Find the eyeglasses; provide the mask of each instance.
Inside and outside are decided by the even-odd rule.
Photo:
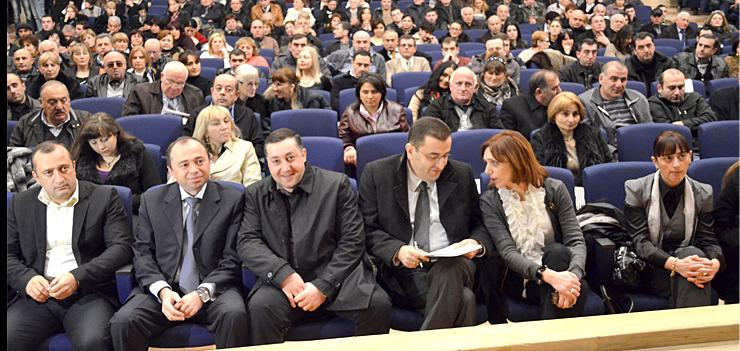
[[[168,78],[165,79],[168,84],[173,86],[176,87],[184,87],[186,84],[186,82],[175,82]]]
[[[106,67],[110,68],[119,67],[124,67],[124,63],[119,61],[113,61],[115,62],[110,62],[106,64]]]

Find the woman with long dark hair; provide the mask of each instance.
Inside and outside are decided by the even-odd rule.
[[[432,102],[442,98],[449,93],[449,80],[452,73],[458,66],[452,61],[447,61],[442,63],[433,70],[428,81],[421,88],[416,91],[410,101],[408,106],[411,110],[413,115],[413,120],[419,119],[424,108],[426,108]]]
[[[633,45],[633,41],[634,31],[631,26],[624,26],[616,33],[615,38],[613,42],[606,46],[604,56],[609,57],[615,57],[623,63],[631,54]]]
[[[161,183],[161,177],[155,163],[140,140],[126,133],[118,123],[107,113],[100,112],[92,115],[84,122],[77,138],[72,148],[72,155],[76,162],[77,178],[98,184],[117,185],[130,188],[133,194],[133,207],[134,213],[138,213],[140,195],[150,187]]]

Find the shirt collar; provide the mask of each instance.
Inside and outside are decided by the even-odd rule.
[[[367,117],[373,120],[373,121],[377,121],[377,119],[382,110],[383,110],[384,104],[385,103],[381,102],[377,110],[374,114],[371,114],[367,111],[362,103],[360,103],[359,111],[362,116]]]
[[[200,200],[202,200],[208,183],[206,182],[200,190],[196,193],[194,197]],[[186,192],[184,188],[181,187],[183,186],[178,185],[179,191],[180,191],[181,201],[186,201],[184,200],[192,196]]]
[[[67,116],[65,120],[57,126],[55,126],[47,122],[46,117],[43,111],[41,113],[42,117],[41,119],[43,124],[49,127],[50,128],[60,128],[65,124],[70,121],[71,115],[71,111]]]
[[[423,180],[416,176],[411,166],[409,161],[407,160],[406,164],[407,170],[407,185],[410,190],[414,192],[417,191],[419,185]],[[437,183],[435,182],[427,182],[427,188],[430,189]]]
[[[39,193],[38,199],[47,206],[51,206],[59,208],[64,207],[74,207],[79,201],[79,185],[77,180],[75,180],[75,190],[70,198],[64,202],[60,204],[58,204],[52,200],[43,187]]]

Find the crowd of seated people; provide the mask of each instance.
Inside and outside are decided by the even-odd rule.
[[[484,295],[491,315],[504,295],[539,306],[543,318],[584,316],[586,297],[599,289],[586,283],[584,238],[563,185],[547,175],[542,165],[568,169],[580,186],[584,168],[617,161],[617,130],[627,126],[658,123],[686,126],[696,140],[701,124],[738,119],[738,18],[736,5],[724,4],[696,28],[685,10],[669,22],[665,5],[655,7],[643,23],[636,13],[640,1],[560,0],[493,3],[485,0],[392,1],[170,0],[150,9],[145,1],[86,1],[80,6],[51,4],[22,22],[13,8],[7,43],[7,110],[9,147],[31,149],[27,173],[40,185],[15,195],[8,209],[8,284],[17,293],[8,307],[9,349],[30,349],[63,326],[77,349],[145,350],[149,337],[184,319],[209,326],[218,347],[282,342],[293,324],[317,314],[333,314],[353,322],[355,335],[387,333],[391,305],[422,313],[424,330],[473,325],[481,287],[497,293]],[[658,172],[626,183],[625,213],[636,254],[650,266],[642,280],[647,292],[668,299],[671,307],[709,305],[713,287],[727,303],[737,303],[737,238],[729,234],[737,231],[737,167],[728,170],[721,192],[686,176],[697,147],[679,133],[663,133],[656,139],[651,158]],[[409,140],[397,155],[366,165],[354,193],[346,176],[312,166],[298,132],[272,128],[272,113],[290,111],[300,118],[302,109],[334,110],[347,175],[356,175],[358,139],[375,133],[406,132]],[[162,158],[153,160],[140,135],[131,135],[116,120],[135,115],[174,115],[182,118],[182,137],[160,148]],[[491,180],[479,195],[470,166],[450,159],[452,133],[476,129],[505,130],[468,153],[481,155]],[[131,262],[139,285],[122,307],[107,285],[118,268]],[[99,185],[118,185],[131,188],[136,226],[128,229],[117,194]],[[426,254],[449,245],[481,245],[458,259],[433,259]],[[113,98],[123,101],[117,115],[94,103],[73,109],[75,100]],[[241,291],[241,262],[259,278],[253,294]],[[70,240],[82,217],[94,224],[79,242]],[[29,246],[25,236],[48,238],[46,255]],[[735,80],[728,88],[709,90],[723,77]],[[47,218],[46,227],[35,227],[30,212]],[[243,196],[217,180],[242,184]],[[167,249],[154,241],[179,237]],[[198,230],[213,239],[206,243],[192,236]],[[505,271],[506,278],[477,272]],[[84,305],[82,314],[62,312]],[[722,198],[713,211],[712,197]],[[83,215],[69,210],[84,206]],[[207,230],[198,222],[211,219]]]

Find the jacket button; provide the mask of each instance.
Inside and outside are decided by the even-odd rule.
[[[269,279],[272,278],[273,274],[272,272],[268,272],[267,274],[267,278]]]

